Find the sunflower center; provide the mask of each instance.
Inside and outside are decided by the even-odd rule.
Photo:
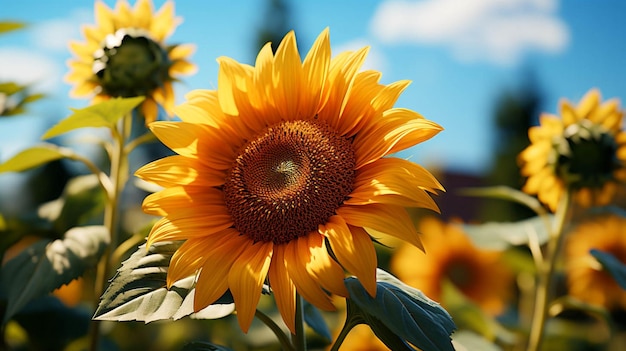
[[[355,175],[355,154],[350,140],[343,137],[326,125],[315,120],[284,122],[267,128],[243,147],[228,174],[224,187],[226,205],[234,221],[235,228],[255,241],[271,242],[282,244],[317,230],[319,225],[325,223],[352,192]]]
[[[167,51],[159,44],[150,38],[146,31],[130,28],[116,30],[115,34],[109,34],[105,39],[100,50],[95,53],[92,69],[102,88],[102,93],[115,97],[123,97],[146,96],[162,85],[169,77],[169,68],[171,64]]]
[[[574,124],[567,127],[562,138],[556,143],[556,150],[558,154],[556,167],[559,174],[573,189],[588,188],[597,188],[613,178],[613,171],[619,167],[619,161],[616,154],[618,146],[613,135],[603,127],[582,121],[581,123]]]

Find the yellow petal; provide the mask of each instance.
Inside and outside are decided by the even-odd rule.
[[[331,52],[328,27],[327,26],[317,38],[304,60],[302,65],[303,69],[303,77],[306,83],[306,90],[309,95],[306,100],[307,103],[301,105],[302,113],[303,116],[311,116],[316,115],[321,106],[321,102],[322,92],[326,82],[331,60]]]
[[[290,31],[283,39],[277,49],[274,60],[273,71],[273,84],[275,88],[274,97],[275,105],[283,120],[290,120],[313,117],[311,116],[299,116],[298,111],[300,103],[301,82],[303,73],[301,59],[297,48],[294,31]]]
[[[224,294],[228,288],[229,275],[234,262],[242,256],[244,249],[251,246],[252,242],[248,237],[241,235],[234,230],[230,229],[223,232],[215,234],[215,237],[209,238],[212,240],[205,239],[204,252],[201,253],[205,258],[204,264],[200,273],[198,279],[195,289],[194,304],[194,311],[196,312],[212,304]]]
[[[398,238],[408,242],[417,247],[423,250],[423,246],[420,238],[408,214],[404,208],[398,206],[377,204],[355,206],[345,205],[336,210],[337,215],[341,216],[349,224],[356,227],[369,228]]]
[[[272,255],[273,243],[270,242],[266,243],[257,242],[252,245],[247,245],[232,266],[228,275],[228,284],[234,299],[237,312],[237,316],[239,324],[243,332],[247,333],[255,313],[257,305],[261,295],[263,283],[267,275],[270,265]]]
[[[301,237],[284,244],[284,259],[288,273],[300,295],[309,302],[324,310],[331,311],[335,309],[327,293],[320,287],[319,283],[308,272],[306,266],[306,261],[303,265],[302,261],[306,260],[311,255],[308,246],[306,237]],[[300,249],[300,241],[304,242],[302,246],[306,247],[305,251]]]
[[[233,224],[232,217],[220,215],[214,216],[207,214],[205,216],[197,218],[188,218],[172,220],[166,217],[162,218],[155,223],[148,236],[147,244],[148,246],[155,242],[166,241],[187,240],[185,239],[202,237],[212,235],[231,227]]]
[[[155,122],[149,126],[153,133],[168,147],[180,155],[193,158],[196,157],[207,166],[220,170],[225,170],[230,168],[237,154],[233,149],[237,147],[231,144],[225,143],[221,137],[220,131],[208,126],[183,122]]]
[[[370,237],[362,228],[355,227],[349,228],[342,217],[336,215],[331,217],[325,225],[321,225],[319,231],[328,238],[332,249],[340,264],[350,272],[356,276],[371,296],[376,296],[376,276],[377,258],[375,250]]]
[[[143,166],[135,172],[135,175],[141,179],[151,182],[164,187],[183,185],[195,187],[208,187],[219,186],[224,184],[226,176],[224,171],[213,169],[205,166],[196,159],[178,155],[175,155],[162,158],[147,164]]]
[[[275,245],[272,258],[268,274],[270,286],[275,297],[274,299],[282,318],[293,335],[296,333],[295,328],[296,290],[295,286],[289,275],[286,265],[293,264],[285,260],[284,252],[287,245]]]
[[[580,118],[586,118],[595,108],[599,106],[601,100],[601,96],[599,90],[594,88],[587,92],[580,102],[576,109],[576,112]]]
[[[138,0],[135,5],[134,10],[135,27],[146,29],[149,30],[151,27],[152,14],[153,10],[151,0]]]
[[[175,282],[195,274],[203,265],[207,256],[205,255],[208,246],[212,246],[213,242],[202,238],[200,239],[190,239],[184,242],[176,251],[171,258],[167,274],[167,284],[168,290]]]

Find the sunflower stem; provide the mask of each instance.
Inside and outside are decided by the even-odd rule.
[[[544,336],[546,320],[547,319],[556,264],[559,254],[566,222],[567,222],[570,216],[571,208],[571,195],[570,191],[566,191],[559,203],[551,230],[549,240],[547,244],[546,253],[543,259],[539,260],[538,273],[538,280],[535,298],[535,303],[531,325],[527,351],[537,351],[541,349],[541,344]]]
[[[112,263],[112,257],[118,244],[119,224],[119,207],[121,195],[128,175],[123,172],[127,169],[125,162],[126,160],[125,144],[129,130],[128,129],[128,121],[133,117],[129,113],[119,121],[116,127],[112,127],[112,145],[110,157],[110,172],[109,176],[111,187],[107,193],[104,215],[104,225],[108,230],[110,234],[110,242],[108,248],[101,258],[98,264],[94,289],[94,303],[97,308],[100,297],[103,293],[109,277]],[[100,332],[100,322],[96,321],[92,321],[90,336],[90,351],[97,351],[99,346]]]
[[[296,291],[296,297],[295,320],[295,334],[292,335],[292,341],[297,351],[303,351],[307,349],[306,344],[306,338],[304,324],[303,303],[302,298]]]
[[[295,351],[295,350],[288,337],[276,323],[268,316],[259,310],[257,309],[255,312],[255,316],[267,326],[268,326],[277,337],[281,346],[281,350],[291,351]]]

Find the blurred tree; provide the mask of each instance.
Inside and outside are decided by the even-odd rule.
[[[494,110],[495,142],[493,146],[494,154],[491,168],[486,172],[485,183],[489,186],[505,185],[520,190],[525,180],[520,173],[520,168],[517,162],[517,156],[529,144],[528,129],[537,123],[540,110],[542,92],[532,71],[526,70],[523,74],[524,79],[520,87],[503,92],[496,102]],[[483,203],[480,213],[481,220],[496,221],[515,221],[533,216],[534,212],[525,207],[512,202],[492,199],[487,199]]]
[[[286,33],[293,29],[291,8],[288,0],[267,0],[265,3],[265,7],[260,28],[257,35],[257,42],[253,52],[256,54],[267,42],[271,42],[273,52],[276,52],[279,44]]]

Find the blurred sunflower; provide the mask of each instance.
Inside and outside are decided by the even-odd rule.
[[[173,113],[174,95],[172,83],[180,74],[189,74],[195,72],[195,66],[186,60],[195,48],[191,45],[166,45],[165,41],[180,21],[174,15],[174,2],[166,2],[157,13],[153,13],[153,6],[150,0],[138,0],[133,10],[126,1],[120,0],[113,11],[99,0],[95,4],[95,13],[96,25],[82,28],[87,42],[70,42],[70,48],[76,57],[68,62],[70,71],[66,77],[67,81],[75,85],[71,93],[75,97],[93,96],[93,104],[114,97],[129,97],[142,96],[146,97],[140,108],[147,124],[157,119],[160,105],[169,114]]]
[[[432,216],[426,216],[419,221],[419,230],[422,235],[426,255],[407,245],[402,245],[393,255],[390,264],[391,271],[400,279],[406,283],[420,290],[433,300],[442,302],[442,293],[443,283],[447,280],[451,282],[466,296],[487,312],[495,315],[503,311],[507,300],[511,297],[514,277],[512,272],[501,262],[502,252],[483,250],[474,246],[468,237],[457,224],[444,222]]]
[[[269,43],[262,48],[253,67],[225,57],[219,58],[218,90],[193,90],[176,112],[183,122],[155,122],[149,127],[160,140],[178,154],[152,162],[136,172],[139,177],[167,188],[146,198],[143,205],[145,212],[165,217],[156,223],[148,237],[148,244],[166,240],[186,240],[172,258],[168,275],[168,285],[199,270],[194,306],[197,311],[211,304],[229,289],[233,295],[241,328],[247,331],[255,312],[264,281],[268,278],[283,319],[293,333],[296,292],[321,309],[334,310],[328,292],[345,296],[344,269],[358,277],[370,294],[375,295],[376,252],[366,229],[389,234],[421,247],[421,241],[405,208],[411,206],[438,209],[429,194],[444,189],[425,168],[402,159],[383,157],[428,140],[442,128],[411,110],[392,107],[409,82],[402,81],[386,85],[379,84],[380,71],[358,71],[367,55],[367,48],[352,52],[344,52],[331,59],[329,32],[324,30],[302,62],[298,52],[294,32],[287,33],[274,55]]]
[[[577,225],[574,229],[566,238],[565,254],[567,281],[570,295],[588,303],[604,306],[608,309],[616,309],[620,308],[626,310],[626,293],[609,273],[604,270],[600,264],[590,253],[591,248],[610,253],[626,265],[626,219],[617,215],[602,215],[584,221]]]
[[[601,103],[601,97],[598,90],[593,89],[587,93],[576,108],[565,100],[560,103],[560,117],[543,113],[540,118],[540,126],[530,127],[529,132],[530,145],[520,153],[519,160],[522,165],[521,174],[528,178],[523,188],[524,192],[535,195],[554,212],[564,191],[573,191],[576,202],[585,207],[608,204],[616,191],[617,184],[626,182],[626,133],[622,129],[623,112],[619,109],[619,102],[614,99]]]

